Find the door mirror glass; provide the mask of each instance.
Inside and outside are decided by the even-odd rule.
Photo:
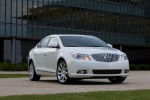
[[[110,44],[106,44],[111,48],[112,48],[114,47]]]

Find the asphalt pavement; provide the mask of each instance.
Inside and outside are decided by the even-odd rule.
[[[87,79],[79,81],[76,81],[71,84],[63,85],[58,83],[55,77],[42,77],[40,81],[38,81],[34,82],[29,80],[29,78],[12,78],[0,79],[0,96],[14,95],[33,94],[45,94],[64,93],[70,93],[81,92],[100,91],[111,91],[118,90],[116,91],[129,90],[148,89],[150,89],[150,71],[130,71],[130,74],[128,78],[121,84],[112,84],[106,79]],[[27,73],[26,71],[25,73]]]

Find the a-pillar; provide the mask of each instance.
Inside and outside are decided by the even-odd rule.
[[[11,54],[11,63],[14,63],[12,64],[16,63],[16,38],[14,36],[11,40],[11,51],[12,49]]]

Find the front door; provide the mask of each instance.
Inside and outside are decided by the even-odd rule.
[[[45,61],[45,65],[48,70],[49,71],[53,73],[56,72],[57,64],[57,54],[59,53],[59,49],[55,48],[49,48],[45,49],[46,53],[45,51],[44,57]],[[51,37],[49,43],[48,44],[54,43],[54,42],[58,43],[58,42],[57,38],[53,37]]]
[[[35,58],[34,61],[36,67],[38,71],[45,71],[46,69],[44,57],[45,51],[45,49],[48,49],[46,47],[48,43],[49,39],[50,38],[46,38],[44,39],[39,43],[34,51],[34,53],[33,53],[35,57],[33,58]]]

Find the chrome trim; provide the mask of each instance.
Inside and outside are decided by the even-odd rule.
[[[94,60],[101,62],[115,62],[119,60],[120,55],[116,54],[102,53],[100,54],[94,54],[90,55],[92,56]]]

